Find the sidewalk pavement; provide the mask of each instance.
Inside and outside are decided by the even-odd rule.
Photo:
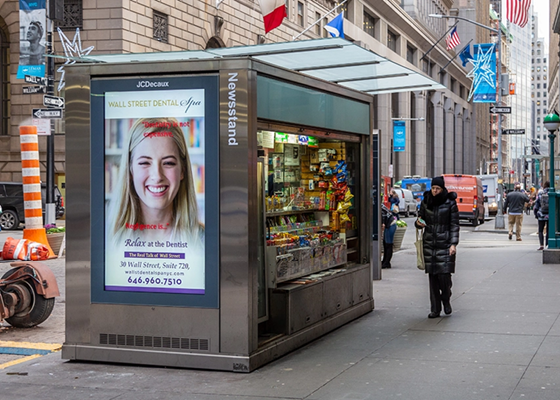
[[[475,229],[462,227],[452,299],[453,314],[435,319],[426,319],[429,312],[428,280],[424,273],[416,269],[412,229],[408,229],[402,250],[394,254],[392,269],[383,270],[383,279],[374,283],[375,310],[300,349],[249,374],[66,361],[56,353],[5,369],[0,374],[3,400],[131,399],[257,400],[304,399],[315,400],[412,399],[416,400],[479,399],[508,399],[555,400],[560,398],[560,265],[542,265],[542,252],[537,251],[536,220],[526,215],[521,242],[507,240],[507,236],[481,228],[493,226],[493,220]]]

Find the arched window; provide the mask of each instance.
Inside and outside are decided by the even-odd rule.
[[[9,95],[10,91],[9,86],[9,47],[8,36],[3,29],[5,25],[3,23],[4,21],[0,20],[0,135],[8,135],[9,133],[8,129],[9,125]]]

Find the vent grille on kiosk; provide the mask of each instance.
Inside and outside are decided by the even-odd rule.
[[[207,351],[209,350],[209,339],[191,338],[179,338],[171,337],[149,336],[142,336],[118,334],[114,334],[100,333],[100,344],[103,345],[124,346],[158,348]]]

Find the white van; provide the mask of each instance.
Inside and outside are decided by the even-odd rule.
[[[412,191],[405,189],[395,188],[394,190],[399,198],[399,213],[404,215],[408,218],[411,214],[418,215],[417,208],[417,202],[414,198]]]

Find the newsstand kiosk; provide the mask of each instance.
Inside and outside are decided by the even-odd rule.
[[[379,267],[371,255],[372,190],[376,171],[372,131],[373,99],[370,95],[245,57],[217,58],[198,60],[160,60],[153,53],[146,62],[141,55],[120,55],[117,61],[70,66],[66,75],[67,242],[66,281],[66,339],[62,351],[63,359],[249,372],[374,309],[371,269]]]

